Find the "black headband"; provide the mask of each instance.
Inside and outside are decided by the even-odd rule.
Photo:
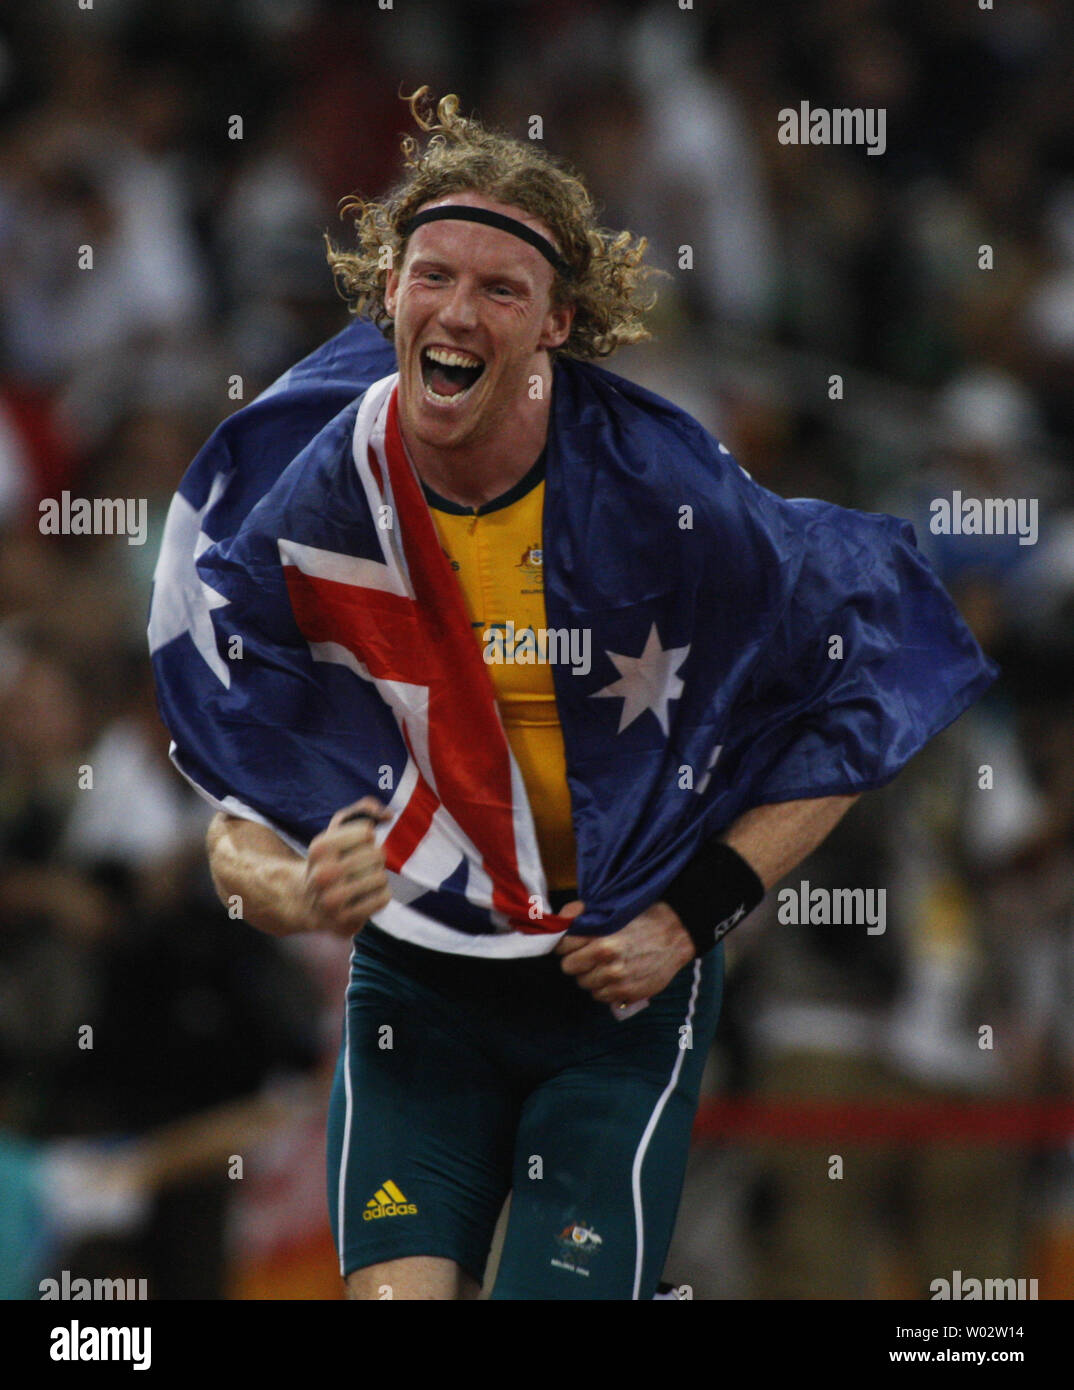
[[[571,278],[571,268],[550,241],[519,220],[483,208],[464,205],[443,205],[417,213],[400,228],[400,233],[405,239],[419,226],[429,222],[449,219],[470,221],[491,226],[515,236],[533,247],[565,278]]]

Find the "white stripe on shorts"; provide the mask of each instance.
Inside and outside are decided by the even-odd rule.
[[[636,1151],[632,1169],[632,1188],[636,1229],[636,1262],[632,1298],[638,1301],[644,1257],[644,1232],[641,1187],[641,1173],[647,1149],[667,1101],[675,1087],[683,1064],[685,1050],[680,1044],[670,1080],[657,1101]],[[700,957],[695,960],[693,984],[684,1022],[687,1026],[691,1025],[700,985],[702,962]]]
[[[350,1040],[349,1029],[349,1011],[345,995],[343,1027],[343,1069],[346,1101],[343,1138],[338,1183],[338,1240],[341,1275],[345,1277],[345,1249],[346,1175],[349,1153],[352,1123],[353,1105],[349,1049]],[[356,949],[352,947],[347,977],[349,982],[355,961]]]

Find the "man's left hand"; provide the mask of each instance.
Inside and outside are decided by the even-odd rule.
[[[661,992],[684,965],[695,957],[695,947],[676,913],[666,903],[658,902],[616,932],[603,936],[566,935],[554,947],[565,973],[573,976],[598,1001],[613,1004],[630,1004],[645,1000]],[[560,916],[574,917],[584,910],[582,902],[573,902],[562,909]]]

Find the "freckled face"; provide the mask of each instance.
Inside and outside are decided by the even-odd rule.
[[[565,341],[571,322],[570,308],[553,308],[549,299],[555,271],[536,249],[501,229],[456,219],[423,224],[411,235],[402,267],[389,273],[385,301],[392,318],[400,376],[399,401],[403,433],[441,450],[471,448],[497,436],[529,401],[530,377],[547,366],[544,351]],[[442,201],[489,208],[519,219],[553,241],[546,226],[524,212],[474,194],[461,194]]]

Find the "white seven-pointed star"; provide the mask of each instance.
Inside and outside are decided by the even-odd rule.
[[[214,628],[210,615],[211,610],[225,605],[229,601],[202,581],[194,562],[213,542],[200,528],[203,518],[219,498],[226,484],[226,474],[217,474],[206,502],[198,511],[179,493],[175,494],[168,512],[160,553],[155,571],[148,632],[150,651],[154,652],[184,633],[188,633],[201,656],[225,687],[230,687],[230,670],[218,652]]]
[[[668,702],[681,696],[683,681],[675,674],[689,653],[690,645],[663,650],[655,623],[653,623],[643,651],[639,657],[631,657],[607,651],[607,655],[620,673],[620,679],[594,693],[592,698],[615,697],[624,701],[617,732],[621,732],[648,709],[653,712],[666,736],[669,732]]]

